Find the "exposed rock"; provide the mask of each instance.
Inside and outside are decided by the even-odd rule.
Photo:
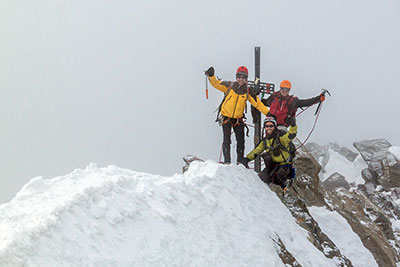
[[[346,180],[344,176],[336,172],[335,172],[325,180],[322,184],[323,188],[329,191],[333,191],[339,188],[344,188],[348,190],[350,189],[350,186]]]
[[[183,157],[183,159],[185,162],[185,166],[183,166],[182,171],[183,173],[187,171],[190,165],[193,161],[203,161],[203,160],[195,156],[191,155],[187,155]]]
[[[387,190],[393,187],[400,187],[400,162],[397,161],[393,154],[388,151],[391,145],[387,140],[383,139],[377,139],[373,140],[365,140],[357,142],[354,142],[354,145],[368,165],[370,171],[375,177],[375,181],[383,186]]]
[[[342,147],[337,144],[338,143],[330,142],[328,145],[329,148],[337,152],[348,160],[352,162],[353,162],[358,155],[358,153],[354,152],[348,148],[343,146]]]
[[[293,186],[297,191],[299,193],[299,197],[305,201],[306,206],[322,206],[326,205],[324,198],[323,190],[320,184],[319,176],[318,175],[322,167],[319,164],[311,154],[306,147],[302,147],[298,152],[295,162],[296,172],[296,181]]]
[[[283,197],[281,193],[282,191],[279,186],[271,185],[270,188],[275,191],[289,210],[299,225],[309,232],[309,239],[313,244],[317,248],[328,258],[335,258],[338,262],[340,266],[353,266],[350,260],[345,257],[327,235],[323,233],[317,223],[310,214],[306,206],[327,206],[324,197],[324,191],[320,185],[318,175],[321,167],[306,147],[302,147],[298,152],[296,159],[296,181]]]
[[[368,168],[364,169],[363,169],[361,173],[362,178],[367,182],[365,183],[372,183],[376,184],[377,178],[375,174],[371,172]]]
[[[398,241],[395,240],[390,219],[375,205],[364,195],[359,191],[350,192],[345,189],[341,189],[331,192],[327,192],[326,196],[329,201],[331,207],[345,218],[355,233],[357,233],[366,248],[370,250],[379,266],[396,266],[396,264],[399,260],[399,254],[397,249],[398,245]]]
[[[311,153],[314,158],[320,165],[322,169],[324,169],[329,160],[329,153],[328,146],[320,146],[319,144],[311,142],[309,142],[305,145],[308,152]]]
[[[319,185],[318,173],[321,168],[316,160],[312,157],[311,152],[306,149],[302,149],[296,159],[297,174],[297,180],[294,186],[294,190],[298,193],[297,200],[283,201],[295,217],[303,213],[304,221],[301,225],[309,231],[314,241],[318,239],[320,244],[324,242],[324,238],[322,234],[316,234],[315,231],[311,231],[304,222],[308,222],[308,227],[313,224],[313,219],[307,217],[305,214],[309,215],[301,205],[296,203],[303,201],[308,206],[325,206],[335,210],[345,218],[354,231],[361,239],[365,247],[371,251],[379,266],[396,266],[400,259],[399,248],[399,234],[397,230],[393,230],[393,226],[390,219],[397,218],[398,208],[393,204],[394,200],[388,200],[384,192],[381,193],[376,190],[375,174],[368,169],[364,171],[364,179],[370,181],[365,184],[360,186],[363,190],[351,192],[344,186],[335,191],[327,192]],[[396,196],[400,191],[394,191],[393,195]],[[340,180],[340,173],[335,177]]]
[[[338,153],[350,161],[353,162],[358,155],[358,153],[354,152],[348,148],[343,146],[339,146],[336,142],[331,142],[326,145],[322,146],[318,144],[313,142],[310,142],[306,144],[307,149],[320,164],[323,169],[329,160],[329,149],[330,149]]]
[[[353,266],[350,260],[346,256],[342,255],[340,251],[327,235],[321,230],[318,224],[310,214],[306,206],[304,201],[299,197],[297,191],[294,190],[296,189],[290,188],[283,198],[279,191],[281,191],[280,187],[272,185],[271,187],[273,191],[275,191],[282,201],[290,211],[293,217],[296,218],[297,223],[303,228],[308,231],[309,235],[308,240],[328,258],[334,259],[338,262],[338,266]]]
[[[290,252],[288,251],[283,243],[279,237],[277,240],[273,239],[276,245],[278,254],[282,261],[285,266],[300,267],[302,267],[301,266]]]
[[[393,188],[388,191],[378,191],[377,188],[373,194],[365,192],[363,187],[359,190],[367,194],[368,199],[379,209],[379,211],[382,213],[389,219],[400,220],[400,208],[399,204],[400,196],[400,188]],[[385,235],[390,239],[393,239],[394,236],[400,245],[400,238],[398,238],[400,229],[394,229],[391,226],[391,230],[393,230],[393,233],[389,233],[389,231],[383,228],[384,232],[389,234]]]

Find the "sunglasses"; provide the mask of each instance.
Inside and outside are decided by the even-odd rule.
[[[239,79],[246,79],[247,81],[247,76],[243,75],[237,75],[236,78]]]
[[[290,91],[290,88],[281,87],[280,90],[283,90]]]
[[[275,127],[274,124],[267,124],[266,123],[265,128],[274,128]]]

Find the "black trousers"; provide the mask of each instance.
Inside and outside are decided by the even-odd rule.
[[[289,178],[290,170],[291,172],[290,167],[286,166],[282,166],[281,168],[279,163],[273,162],[271,155],[268,153],[262,155],[264,159],[265,165],[266,167],[258,174],[261,180],[266,183],[268,184],[273,183],[282,187],[283,189],[286,185],[285,183],[288,178]]]
[[[224,159],[224,163],[231,163],[231,156],[230,152],[231,144],[231,131],[233,127],[237,143],[236,151],[237,153],[237,162],[241,162],[244,156],[245,141],[244,132],[245,125],[244,124],[240,119],[229,119],[226,123],[222,125],[223,135],[223,142],[222,146]]]

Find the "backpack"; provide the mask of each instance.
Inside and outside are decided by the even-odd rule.
[[[285,134],[286,134],[286,131],[282,130],[277,130],[279,131],[277,135],[274,138],[271,149],[270,149],[269,153],[273,153],[275,152],[276,154],[281,153],[283,158],[286,162],[293,162],[294,159],[296,155],[296,148],[292,140],[289,143],[288,149],[281,144],[280,139],[280,137]],[[289,158],[285,159],[285,158],[282,153],[282,150],[288,152],[289,154]],[[267,148],[266,139],[266,138],[263,139],[264,145],[264,147]],[[275,150],[278,149],[279,149],[279,151]]]

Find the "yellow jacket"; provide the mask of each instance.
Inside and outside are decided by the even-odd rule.
[[[239,86],[238,82],[221,81],[217,79],[214,74],[214,76],[208,78],[212,86],[217,89],[228,95],[226,95],[225,99],[222,104],[220,113],[225,117],[238,119],[244,117],[244,112],[246,105],[247,100],[257,109],[261,112],[266,115],[270,110],[259,100],[257,96],[249,96],[248,86],[246,85]],[[231,88],[228,93],[228,90],[231,84],[232,84]]]
[[[269,139],[265,138],[260,142],[258,146],[251,151],[246,157],[252,161],[256,156],[261,154],[264,150],[271,154],[272,160],[273,162],[281,164],[290,163],[290,155],[288,151],[289,149],[289,144],[292,139],[294,139],[297,133],[297,125],[290,127],[288,132],[281,136],[278,135],[279,140],[280,144],[285,148],[283,149],[279,147],[276,141],[274,143],[274,138]],[[275,156],[273,152],[274,148],[280,150],[279,155]]]

